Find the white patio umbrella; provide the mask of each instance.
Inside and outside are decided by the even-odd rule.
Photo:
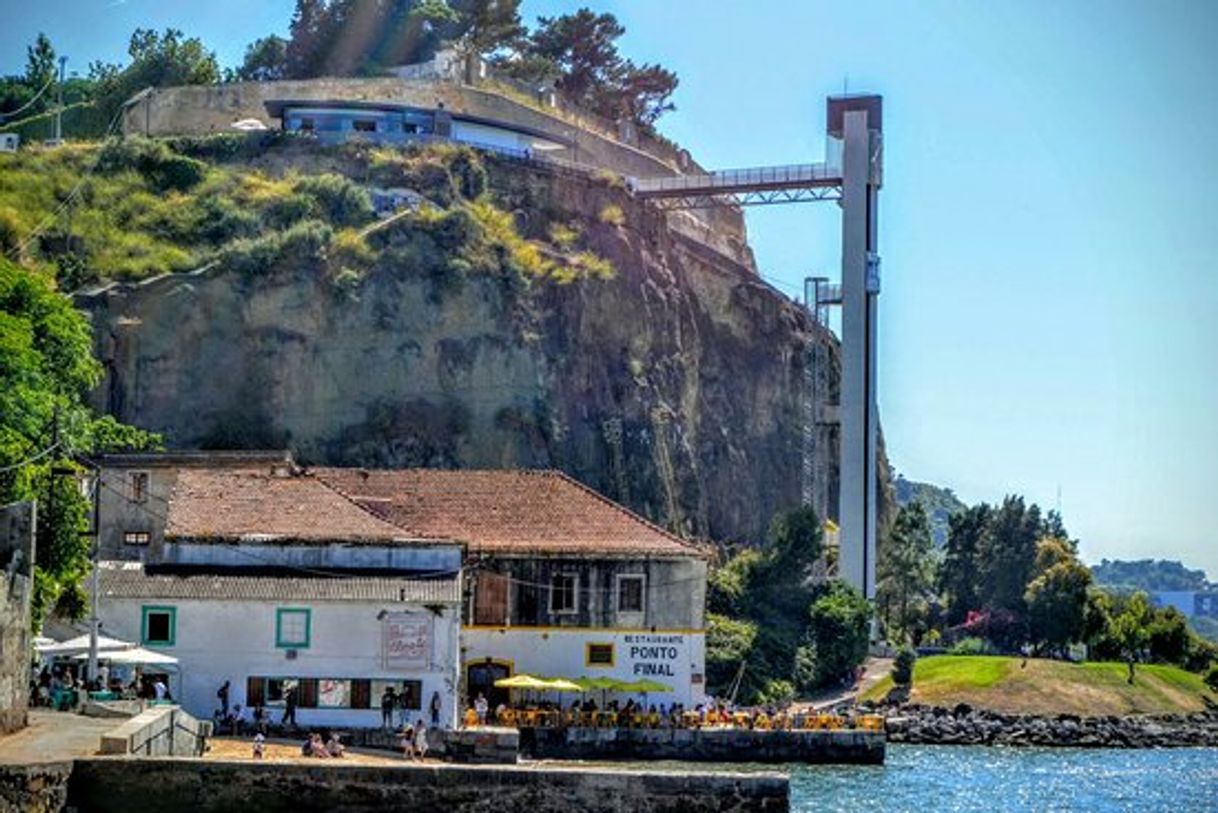
[[[82,653],[88,653],[90,646],[89,634],[85,634],[62,642],[36,646],[36,651],[45,656],[73,656]],[[101,635],[98,638],[98,652],[110,652],[137,648],[133,642],[125,641]]]
[[[158,665],[176,664],[180,661],[176,657],[139,647],[129,649],[100,652],[99,659],[115,664]],[[73,660],[83,660],[88,658],[88,652],[73,656]]]

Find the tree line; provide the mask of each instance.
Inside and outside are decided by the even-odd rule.
[[[520,19],[520,0],[297,0],[286,38],[271,34],[248,44],[241,65],[225,70],[202,41],[171,27],[162,32],[140,28],[130,36],[126,65],[92,61],[85,77],[74,76],[65,87],[65,104],[89,103],[96,113],[89,136],[101,135],[127,100],[145,88],[228,82],[382,75],[388,67],[427,61],[445,46],[486,58],[497,73],[539,88],[552,86],[564,100],[588,112],[612,120],[629,120],[649,132],[664,113],[674,109],[671,97],[679,82],[676,74],[658,64],[638,63],[620,54],[618,42],[626,30],[614,15],[583,8],[568,14],[539,18],[531,29]],[[23,120],[51,111],[57,98],[50,87],[57,72],[57,55],[50,40],[42,33],[27,50],[27,65],[24,73],[0,78],[0,120]]]
[[[917,502],[902,507],[880,545],[877,587],[877,615],[888,640],[899,644],[955,646],[957,651],[1019,652],[1065,658],[1075,645],[1085,644],[1087,657],[1096,660],[1121,660],[1129,663],[1131,680],[1136,662],[1146,661],[1175,664],[1198,672],[1218,656],[1218,647],[1190,631],[1186,617],[1172,607],[1154,607],[1145,592],[1107,590],[1096,584],[1091,571],[1078,558],[1078,542],[1070,537],[1059,514],[1042,510],[1018,496],[1007,496],[1000,505],[978,504],[951,515],[947,543],[940,556],[934,549],[926,510]]]

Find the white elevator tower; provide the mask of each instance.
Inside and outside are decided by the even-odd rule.
[[[840,429],[839,576],[871,598],[875,595],[877,495],[878,417],[876,388],[877,300],[880,289],[880,267],[877,244],[878,191],[882,182],[882,97],[869,94],[829,97],[827,104],[828,155],[823,163],[750,168],[627,180],[631,193],[666,211],[837,200],[842,210],[842,265],[840,285],[834,286],[823,278],[814,278],[815,305],[805,292],[806,303],[820,322],[822,306],[841,305],[841,368],[839,415]],[[811,503],[814,489],[812,458],[816,417],[811,398],[803,416],[803,461],[801,495],[805,504]],[[806,385],[811,391],[815,384],[815,375],[810,375]]]
[[[840,391],[840,538],[839,573],[844,580],[860,589],[869,599],[874,598],[876,561],[878,422],[876,360],[877,338],[877,302],[880,289],[880,265],[877,242],[878,191],[882,182],[882,101],[879,95],[831,97],[828,101],[828,137],[840,147],[842,227],[841,324],[842,369]]]

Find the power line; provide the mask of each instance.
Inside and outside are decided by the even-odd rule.
[[[57,441],[50,446],[31,457],[23,461],[5,466],[0,468],[0,474],[8,472],[34,463],[50,454],[62,445]]]
[[[99,149],[96,158],[67,196],[60,204],[37,225],[25,239],[9,251],[9,258],[17,258],[32,241],[42,234],[45,230],[58,216],[74,200],[100,163],[104,147]],[[110,136],[126,108],[120,107],[110,122],[102,137],[103,141]]]
[[[16,110],[8,112],[0,113],[0,120],[10,119],[32,106],[55,81],[55,77],[53,74],[44,85],[31,100],[21,107]]]

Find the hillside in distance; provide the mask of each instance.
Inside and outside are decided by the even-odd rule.
[[[898,474],[893,484],[894,493],[896,504],[901,507],[916,502],[921,503],[926,511],[930,520],[932,535],[936,548],[943,548],[948,541],[950,515],[965,510],[968,506],[956,496],[950,488],[910,480]]]

